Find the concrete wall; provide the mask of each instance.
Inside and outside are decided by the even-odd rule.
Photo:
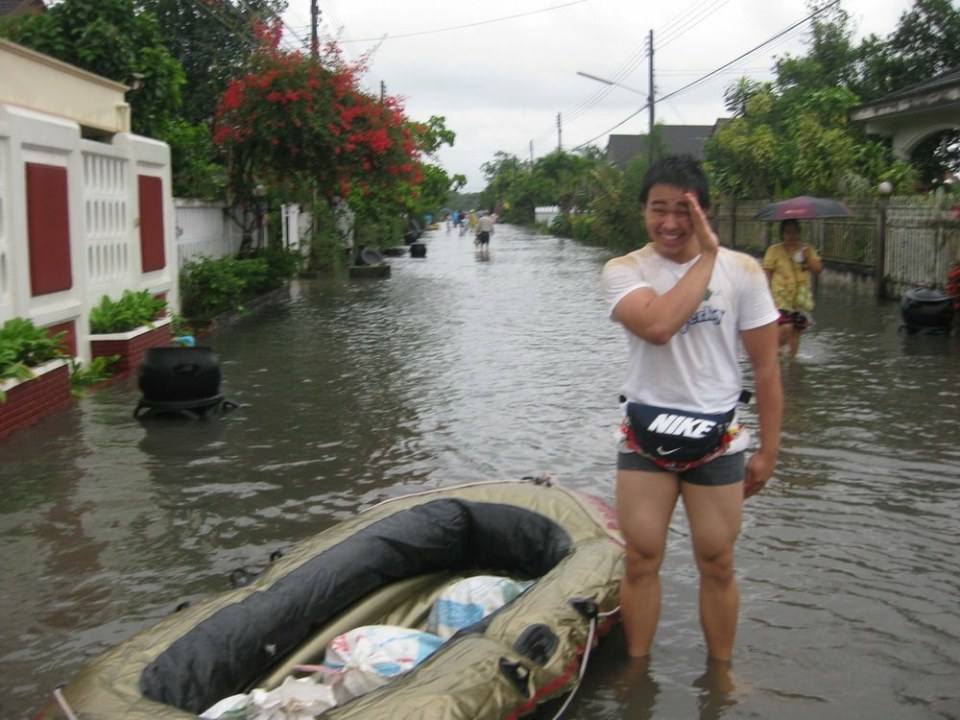
[[[124,98],[127,86],[96,75],[6,40],[0,39],[0,103],[10,103],[28,109],[71,120],[81,125],[111,133],[130,132],[130,109]]]

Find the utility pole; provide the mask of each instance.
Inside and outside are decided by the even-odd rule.
[[[318,30],[320,14],[319,5],[319,0],[311,0],[310,10],[311,12],[311,57],[316,60],[319,55],[319,41]]]
[[[381,104],[383,103],[385,99],[386,89],[385,82],[381,80],[380,83],[380,100]]]
[[[562,151],[562,114],[558,112],[557,117],[558,143],[557,148]]]
[[[653,30],[651,29],[648,35],[649,63],[649,75],[648,79],[649,87],[648,96],[649,126],[647,143],[648,155],[648,165],[653,163],[653,146],[655,122],[654,61],[654,53]]]
[[[530,164],[532,169],[534,161],[534,142],[532,138],[529,142],[529,150]]]

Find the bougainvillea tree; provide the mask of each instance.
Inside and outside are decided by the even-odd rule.
[[[227,152],[230,170],[230,185],[235,203],[250,203],[254,189],[259,182],[295,198],[308,188],[329,199],[342,196],[359,208],[400,209],[418,195],[423,176],[418,126],[408,120],[398,97],[379,98],[360,89],[358,80],[364,69],[364,62],[346,63],[335,44],[328,44],[318,58],[279,49],[280,25],[261,27],[262,45],[251,61],[249,71],[232,81],[218,104],[213,141]]]

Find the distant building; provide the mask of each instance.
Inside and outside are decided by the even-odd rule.
[[[46,8],[44,0],[0,0],[0,17],[10,17],[24,15],[36,15],[44,12]]]
[[[908,161],[919,144],[932,135],[943,130],[960,130],[960,67],[953,67],[928,80],[914,84],[854,108],[850,115],[852,120],[863,123],[868,134],[892,138],[892,148],[895,156]]]
[[[670,154],[688,154],[699,160],[703,160],[706,141],[724,119],[720,119],[713,125],[656,125],[659,141]],[[630,135],[617,135],[613,134],[609,136],[606,152],[608,160],[622,169],[635,157],[646,153],[648,146],[648,134]]]

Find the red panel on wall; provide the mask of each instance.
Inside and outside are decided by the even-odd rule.
[[[63,339],[63,348],[73,357],[77,356],[77,340],[76,335],[75,324],[73,320],[47,327],[48,334],[52,336],[60,332],[65,332]]]
[[[26,163],[28,237],[31,291],[33,296],[42,295],[67,290],[72,287],[72,277],[68,204],[67,167],[33,163]]]
[[[165,268],[164,234],[163,197],[162,179],[154,176],[138,175],[138,180],[140,219],[140,233],[142,268],[142,272],[149,272]]]

